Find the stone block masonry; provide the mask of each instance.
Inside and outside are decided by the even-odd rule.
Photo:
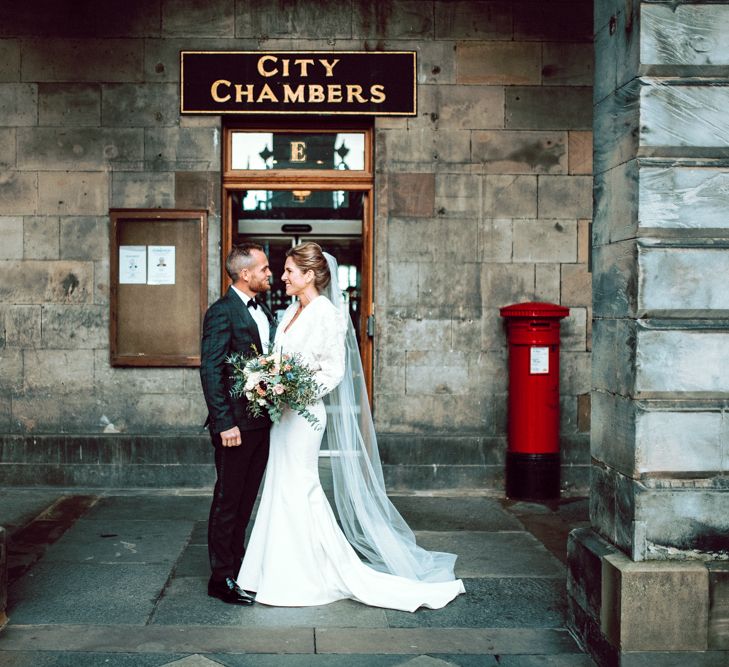
[[[593,385],[596,390],[593,423],[607,425],[594,433],[593,451],[603,482],[595,492],[595,506],[616,507],[621,488],[631,488],[634,499],[623,516],[609,510],[595,516],[595,527],[637,560],[660,558],[667,554],[696,548],[710,536],[727,530],[722,518],[711,510],[721,497],[725,473],[721,453],[726,447],[726,432],[715,420],[722,420],[729,387],[720,369],[726,364],[726,319],[729,307],[720,278],[727,270],[727,245],[724,235],[727,200],[721,188],[722,177],[715,164],[726,156],[729,130],[723,115],[722,87],[705,83],[705,72],[680,51],[666,60],[672,37],[682,33],[683,12],[671,19],[672,30],[666,31],[664,10],[649,3],[640,5],[642,50],[629,80],[625,71],[615,78],[617,89],[596,102],[596,128],[608,128],[613,103],[631,112],[623,116],[632,122],[617,133],[598,136],[594,264],[595,350],[600,350],[593,368]],[[713,516],[692,529],[674,530],[670,521],[685,522],[692,514]],[[725,16],[727,7],[703,6],[704,21]],[[608,73],[616,68],[606,49],[597,63]],[[652,77],[650,73],[676,74],[669,85]],[[711,538],[712,550],[726,551],[726,542]],[[656,426],[672,424],[670,436]],[[697,18],[694,11],[684,15],[687,22]],[[683,502],[676,502],[674,494],[681,490]],[[675,456],[679,437],[683,454]],[[621,52],[622,45],[616,41],[611,47]],[[700,112],[690,112],[698,99]],[[654,40],[665,44],[656,50]]]
[[[671,664],[688,664],[707,667],[726,664],[729,657],[729,644],[726,627],[727,613],[727,563],[695,562],[634,562],[586,527],[572,531],[568,544],[569,561],[567,587],[569,607],[569,625],[578,631],[598,665]]]
[[[379,329],[389,344],[407,348],[394,373],[386,362],[376,367],[390,379],[374,390],[378,430],[402,433],[412,411],[412,428],[443,431],[444,442],[460,437],[446,432],[450,423],[477,434],[504,415],[507,388],[503,330],[498,319],[498,308],[514,301],[544,299],[576,308],[591,306],[587,253],[578,249],[588,241],[586,224],[591,217],[591,57],[588,23],[581,27],[579,11],[567,20],[572,41],[562,43],[554,25],[542,37],[526,14],[536,8],[520,3],[488,3],[436,3],[436,43],[452,35],[456,60],[446,68],[440,63],[423,77],[453,71],[453,78],[426,81],[419,86],[419,116],[415,119],[378,121],[378,178],[386,178],[391,206],[377,221],[388,228],[379,238],[378,254],[388,252],[388,287],[375,295]],[[589,329],[584,325],[570,329],[570,346],[584,354],[586,363],[565,357],[566,380],[562,389],[576,407],[578,393],[589,404]],[[457,351],[466,363],[455,368],[438,361]],[[435,200],[424,186],[428,172],[435,175]],[[421,328],[405,326],[412,317],[421,321],[425,335],[415,334]],[[439,138],[448,132],[454,143],[446,152]],[[431,366],[414,365],[416,357],[428,353]],[[463,145],[464,133],[468,135],[469,153],[452,148]],[[589,435],[575,433],[586,452]],[[443,403],[453,407],[453,414],[440,414]],[[447,252],[453,254],[442,267],[438,262]],[[487,363],[485,351],[500,350]],[[551,26],[552,16],[544,16],[545,25]],[[467,11],[479,19],[466,21]],[[474,269],[479,277],[475,285],[471,277]],[[471,298],[477,288],[481,300]],[[485,446],[503,447],[503,441]]]
[[[111,369],[108,358],[109,208],[203,208],[209,212],[209,298],[217,298],[220,270],[221,117],[179,117],[179,50],[416,50],[419,112],[415,118],[375,118],[375,307],[374,414],[383,442],[428,432],[408,478],[409,460],[401,448],[384,445],[400,488],[500,487],[506,432],[506,344],[498,310],[513,301],[545,299],[570,307],[574,315],[566,323],[563,393],[566,488],[585,487],[589,431],[577,427],[577,404],[586,413],[591,325],[587,244],[591,207],[591,13],[589,4],[572,0],[556,3],[548,11],[538,2],[354,0],[342,4],[325,0],[183,3],[131,0],[124,7],[86,6],[83,13],[65,11],[69,2],[47,3],[41,16],[22,4],[0,13],[0,364],[13,375],[0,388],[0,422],[17,483],[33,483],[33,477],[20,470],[34,436],[133,437],[198,437],[206,414],[194,369]],[[171,466],[151,467],[134,477],[103,458],[92,465],[110,483],[185,483]],[[59,475],[44,467],[43,483],[91,479],[91,469],[70,472],[80,461],[70,456]],[[191,480],[209,484],[209,473],[186,467]]]
[[[571,625],[600,665],[669,664],[716,665],[728,662],[726,562],[729,555],[726,471],[727,436],[726,403],[729,387],[725,377],[728,303],[721,283],[727,268],[726,215],[729,203],[722,185],[729,145],[725,84],[727,3],[693,3],[671,8],[662,3],[600,3],[596,19],[594,287],[594,341],[590,513],[592,528],[572,532],[569,548]],[[703,48],[695,48],[700,25]]]

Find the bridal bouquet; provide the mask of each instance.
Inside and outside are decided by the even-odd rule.
[[[253,418],[267,413],[273,422],[279,422],[284,407],[289,407],[315,426],[319,426],[319,420],[307,409],[315,400],[321,389],[320,384],[316,382],[313,372],[302,362],[300,355],[281,352],[248,357],[239,352],[229,355],[226,360],[232,369],[231,377],[234,381],[229,393],[236,398],[244,396],[248,401],[248,412]]]

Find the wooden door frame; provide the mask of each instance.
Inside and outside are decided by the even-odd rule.
[[[258,121],[226,124],[223,129],[222,221],[221,238],[221,293],[225,293],[231,282],[223,267],[225,259],[232,246],[233,232],[232,193],[242,190],[255,189],[278,190],[356,191],[363,193],[361,303],[360,331],[362,363],[369,397],[372,402],[373,338],[368,335],[368,320],[374,313],[373,272],[374,226],[373,128],[371,122],[364,124],[333,119],[314,121],[307,119],[298,121],[283,121],[279,126],[269,121]],[[233,132],[246,130],[301,133],[340,132],[365,132],[365,170],[354,172],[331,170],[236,170],[231,169],[231,137]]]

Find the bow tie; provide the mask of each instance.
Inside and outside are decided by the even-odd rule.
[[[259,305],[255,299],[251,299],[246,303],[247,307],[254,309],[258,308]]]

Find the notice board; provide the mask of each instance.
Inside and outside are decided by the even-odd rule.
[[[207,306],[207,212],[202,210],[130,209],[111,209],[110,214],[110,310],[110,353],[112,366],[199,366],[202,322]]]

